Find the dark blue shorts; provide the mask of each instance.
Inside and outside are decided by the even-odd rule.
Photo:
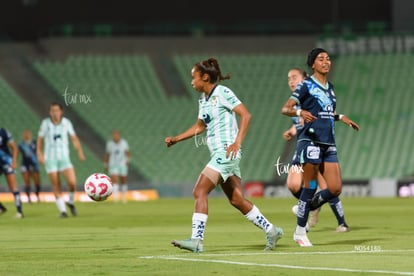
[[[22,173],[27,172],[31,173],[38,172],[39,172],[39,167],[38,163],[33,162],[29,161],[23,161],[20,169]]]
[[[12,157],[4,153],[1,153],[0,156],[0,174],[6,174],[6,175],[14,173],[14,170],[11,165],[12,163]]]
[[[338,162],[336,146],[334,145],[328,145],[315,143],[310,141],[302,140],[297,143],[297,147],[296,149],[294,158],[292,164],[302,164],[307,163],[318,164],[326,162],[332,163],[336,163]]]

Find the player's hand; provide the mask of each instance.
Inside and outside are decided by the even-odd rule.
[[[17,163],[15,159],[13,159],[11,165],[12,168],[15,169],[17,168]]]
[[[85,161],[85,157],[83,152],[79,152],[78,155],[79,160],[81,161]]]
[[[303,118],[304,122],[309,123],[314,121],[318,118],[314,116],[310,112],[306,110],[302,110],[300,114],[300,117]]]
[[[343,116],[341,120],[343,122],[354,129],[354,130],[359,131],[360,128],[359,125],[344,115]]]
[[[165,143],[167,147],[169,147],[177,143],[176,139],[173,137],[166,137],[165,139]]]
[[[286,130],[283,134],[284,139],[287,141],[291,140],[293,136],[289,130],[287,132]]]
[[[236,143],[234,143],[229,146],[228,147],[226,151],[226,158],[235,159],[237,156],[237,154],[240,148],[240,144]]]
[[[44,156],[42,153],[38,153],[37,156],[38,162],[43,165],[45,163]]]

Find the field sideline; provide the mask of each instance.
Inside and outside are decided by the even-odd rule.
[[[281,198],[251,199],[271,221],[284,229],[285,233],[274,252],[264,252],[265,234],[249,222],[223,198],[210,198],[210,211],[204,244],[205,253],[197,254],[175,248],[169,243],[173,239],[182,239],[190,237],[193,202],[192,198],[176,199],[164,198],[145,202],[130,202],[126,204],[109,202],[77,202],[79,216],[59,219],[55,203],[24,204],[25,219],[14,219],[15,209],[12,202],[5,203],[9,211],[0,216],[0,242],[1,248],[0,275],[212,275],[305,275],[410,275],[414,275],[414,240],[413,236],[414,198],[342,198],[347,222],[351,228],[350,233],[335,233],[336,222],[329,206],[325,205],[321,211],[318,225],[310,230],[309,237],[315,246],[302,249],[293,242],[292,235],[296,220],[290,209],[296,201],[292,198]]]

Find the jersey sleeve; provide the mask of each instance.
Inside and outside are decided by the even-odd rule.
[[[124,139],[125,147],[125,151],[129,151],[130,149],[129,150],[129,145],[127,141],[125,140]]]
[[[5,131],[7,140],[8,142],[9,143],[14,141],[12,133],[6,129]]]
[[[292,99],[296,101],[297,105],[299,105],[300,106],[303,101],[307,96],[309,92],[308,88],[305,82],[301,82],[295,90],[290,97]]]
[[[47,127],[47,123],[46,119],[44,120],[43,120],[41,124],[38,132],[38,136],[40,137],[44,137],[46,134]]]
[[[69,135],[72,136],[76,135],[72,122],[68,119],[64,120],[66,121],[67,130]]]
[[[232,110],[241,103],[241,102],[232,90],[226,87],[224,87],[220,94],[221,101],[220,101],[223,105],[224,106],[229,109]]]
[[[105,148],[105,152],[109,154],[110,152],[110,141],[107,141],[106,144]]]

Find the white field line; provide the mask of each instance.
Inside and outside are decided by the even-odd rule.
[[[217,263],[246,266],[269,267],[275,267],[293,269],[311,270],[328,271],[348,272],[355,273],[355,272],[362,273],[392,274],[395,275],[414,275],[414,272],[410,272],[386,270],[353,269],[351,268],[325,267],[316,267],[302,266],[278,264],[266,264],[250,262],[243,262],[222,260],[191,258],[184,257],[183,255],[161,255],[159,256],[141,256],[140,259],[156,259],[171,260],[191,262],[198,262]],[[262,255],[309,255],[322,254],[320,255],[329,254],[363,254],[370,253],[368,254],[379,253],[414,252],[414,249],[410,249],[406,250],[389,250],[367,251],[347,251],[325,252],[283,252],[265,253],[267,252],[259,253],[242,253],[220,254],[196,254],[192,256],[205,257],[243,256]]]

